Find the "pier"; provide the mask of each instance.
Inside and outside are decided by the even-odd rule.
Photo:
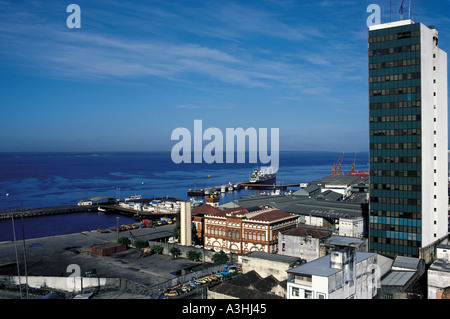
[[[300,187],[300,183],[296,184],[261,184],[250,183],[246,184],[242,184],[243,187],[247,187],[262,188],[272,188],[277,189],[275,188],[285,189],[289,187]]]
[[[198,190],[194,190],[190,189],[187,193],[188,196],[193,197],[201,197],[220,192],[234,191],[238,191],[242,188],[250,188],[273,189],[280,189],[284,190],[290,187],[300,187],[301,183],[291,184],[274,184],[254,183],[250,183],[250,181],[243,181],[241,182],[230,182],[226,184],[218,186],[206,187],[203,189]]]
[[[15,218],[20,217],[33,217],[38,216],[53,215],[71,213],[88,212],[93,211],[97,211],[97,205],[88,206],[68,205],[63,206],[56,206],[40,208],[25,208],[21,209],[9,210],[0,211],[0,220],[10,219],[14,216]]]
[[[144,218],[150,218],[153,216],[157,216],[159,217],[167,215],[171,215],[175,216],[176,212],[175,211],[166,209],[160,208],[152,212],[148,212],[140,210],[129,208],[114,204],[115,205],[107,204],[99,204],[99,207],[104,209],[108,212],[110,212],[117,211],[118,213],[130,216],[139,215],[139,217]]]

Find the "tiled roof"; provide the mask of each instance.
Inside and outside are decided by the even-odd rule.
[[[213,214],[218,211],[220,211],[220,209],[219,209],[207,204],[204,204],[192,209],[192,213],[199,214]]]
[[[306,237],[310,236],[317,239],[324,238],[330,236],[330,232],[325,232],[317,229],[313,229],[301,227],[297,227],[285,233],[284,234],[284,235],[291,236]]]
[[[249,288],[256,282],[262,280],[262,277],[255,271],[253,270],[251,271],[241,275],[240,276],[229,281],[231,284],[242,287]]]
[[[240,299],[285,299],[273,294],[265,293],[255,290],[234,285],[227,282],[224,282],[208,289],[214,292],[233,297]]]
[[[298,216],[291,214],[278,210],[270,210],[272,211],[263,212],[252,217],[248,219],[250,220],[265,221],[274,221],[291,217],[293,218],[297,218]]]
[[[197,207],[193,209],[192,208],[192,213],[195,214],[211,215],[216,216],[221,216],[225,217],[227,213],[235,211],[243,210],[246,211],[244,208],[240,207],[225,209],[223,210],[212,206],[207,204],[203,204],[203,205]]]
[[[241,299],[284,299],[276,295],[270,293],[271,289],[276,286],[283,283],[278,281],[272,274],[265,278],[263,278],[255,271],[253,270],[249,272],[238,276],[226,282],[210,288],[210,290],[219,293]],[[286,281],[283,286],[286,287]]]
[[[272,289],[274,287],[280,283],[273,275],[269,275],[269,276],[265,278],[255,282],[252,285],[255,289],[261,292],[270,292]]]

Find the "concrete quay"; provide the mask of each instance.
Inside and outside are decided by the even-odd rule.
[[[107,256],[99,256],[89,253],[91,246],[118,240],[116,232],[103,233],[96,231],[89,231],[80,233],[24,240],[25,244],[27,271],[27,276],[44,276],[69,277],[73,270],[68,266],[76,264],[79,268],[82,276],[95,268],[97,277],[104,278],[122,278],[137,284],[136,286],[150,287],[176,277],[175,272],[201,264],[184,258],[174,258],[169,255],[153,255],[145,257],[139,257],[139,252],[135,249],[131,248],[125,251]],[[17,276],[17,270],[15,248],[14,242],[0,242],[0,276]],[[166,225],[153,228],[143,228],[119,233],[119,237],[130,237],[131,231],[133,238],[153,241],[172,236],[174,225]],[[117,290],[98,294],[93,298],[102,299],[112,299],[143,298],[139,291],[121,291]],[[22,241],[17,241],[18,256],[21,272],[21,283],[25,284],[24,257],[24,251]],[[0,300],[2,295],[0,290]]]

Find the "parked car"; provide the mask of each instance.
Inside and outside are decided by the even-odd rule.
[[[195,279],[197,280],[193,281],[199,285],[207,283],[206,279],[204,278],[198,278],[200,279]]]
[[[194,288],[191,286],[186,284],[182,286],[181,289],[183,292],[188,292],[192,290]]]
[[[197,288],[197,285],[192,281],[188,282],[187,285],[189,285],[194,288]]]
[[[209,278],[214,281],[215,280],[219,279],[214,275],[210,275]]]
[[[171,297],[178,296],[179,294],[180,293],[176,290],[174,289],[170,289],[172,290],[169,290],[165,292],[164,291],[164,296]]]
[[[131,225],[127,224],[122,224],[124,225],[121,225],[119,230],[122,231],[130,230],[131,229]]]

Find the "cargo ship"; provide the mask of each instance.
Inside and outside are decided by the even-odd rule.
[[[261,169],[255,168],[251,176],[250,175],[249,183],[258,184],[272,184],[276,182],[276,174],[274,171],[272,166],[268,167],[261,167]]]

